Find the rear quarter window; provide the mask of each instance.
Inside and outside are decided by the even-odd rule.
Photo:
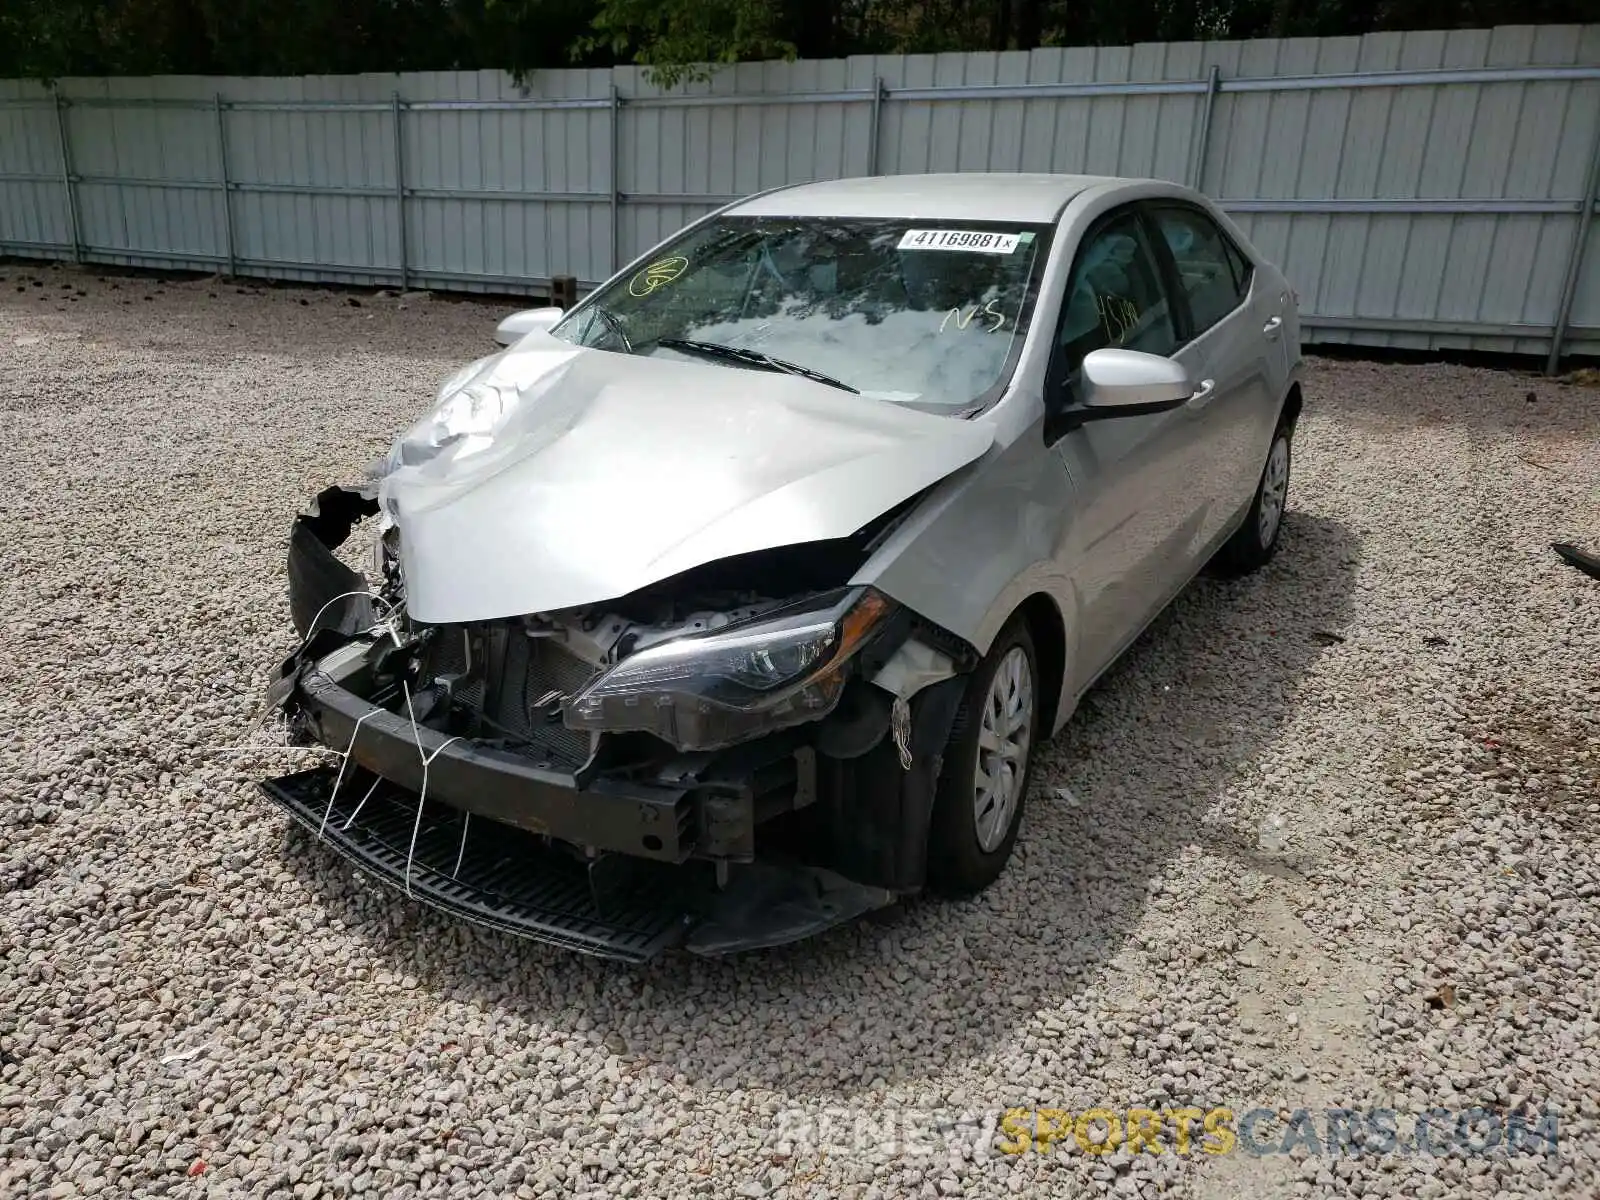
[[[1200,210],[1184,206],[1162,206],[1154,210],[1153,216],[1171,256],[1191,314],[1194,335],[1198,336],[1214,326],[1243,303],[1249,288],[1249,263],[1216,222]]]

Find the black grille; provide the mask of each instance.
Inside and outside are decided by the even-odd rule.
[[[570,769],[582,764],[589,757],[590,735],[568,729],[560,722],[558,702],[537,708],[538,702],[552,693],[568,698],[596,675],[596,668],[549,638],[532,638],[517,628],[443,626],[430,639],[423,665],[423,678],[430,681],[441,676],[466,676],[455,681],[453,692],[459,705],[486,718],[494,732],[527,742]]]
[[[549,748],[566,761],[581,763],[588,757],[590,738],[586,732],[570,730],[560,723],[557,707],[536,708],[537,703],[553,692],[564,698],[572,695],[596,674],[592,666],[549,639],[535,639],[513,632],[507,641],[503,687],[496,722]]]
[[[467,630],[456,627],[447,627],[438,632],[431,643],[425,669],[426,678],[431,679],[441,676],[460,676],[467,671],[469,655]],[[482,662],[472,664],[476,669],[465,679],[459,679],[455,685],[455,694],[461,703],[474,710],[483,711],[486,678]]]
[[[658,864],[628,864],[641,873],[606,882],[601,908],[587,867],[523,831],[483,818],[471,821],[457,809],[430,800],[417,824],[417,797],[384,781],[363,801],[374,778],[364,773],[346,781],[330,810],[328,802],[336,771],[320,767],[261,783],[263,792],[297,822],[384,883],[410,890],[411,897],[481,925],[605,957],[644,961],[681,940],[693,919],[696,878],[679,866],[650,870]],[[407,875],[407,853],[416,827],[416,846]]]

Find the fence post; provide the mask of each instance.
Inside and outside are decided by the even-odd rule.
[[[614,273],[621,268],[620,247],[619,178],[618,174],[620,159],[619,135],[620,127],[620,101],[618,88],[614,80],[610,83],[609,132],[609,189],[610,273]]]
[[[67,104],[57,88],[53,88],[62,170],[62,180],[68,209],[72,242],[73,261],[80,264],[83,260],[83,241],[73,172],[66,112]]]
[[[1570,321],[1591,228],[1594,221],[1594,210],[1600,190],[1600,121],[1597,122],[1574,238],[1552,333],[1551,344],[1544,372],[1552,376],[1558,372],[1563,344]]]
[[[874,89],[871,107],[868,153],[868,176],[874,176],[878,174],[880,150],[880,129],[882,105],[884,97],[884,87],[882,76],[874,78]]]
[[[231,178],[228,163],[228,144],[223,104],[220,93],[214,93],[213,102],[218,143],[227,262],[229,279],[237,276],[235,232],[231,200]]]
[[[1189,169],[1189,185],[1197,190],[1203,190],[1204,171],[1207,157],[1214,102],[1220,86],[1220,69],[1213,63],[1209,72],[1206,91],[1203,95],[1199,130]]]
[[[407,233],[404,134],[402,123],[402,104],[399,92],[394,91],[391,98],[391,109],[394,131],[395,165],[395,194],[397,205],[397,219],[399,242],[399,288],[401,292],[408,290],[409,284],[408,259],[408,237]]]

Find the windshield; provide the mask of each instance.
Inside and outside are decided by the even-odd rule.
[[[1039,272],[1048,254],[1048,226],[833,218],[719,218],[688,231],[635,271],[601,288],[552,331],[555,337],[608,351],[687,358],[731,367],[799,374],[873,398],[947,412],[970,410],[994,400],[1015,365],[1034,303]]]

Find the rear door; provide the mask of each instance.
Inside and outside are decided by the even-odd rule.
[[[1194,483],[1210,498],[1193,552],[1200,554],[1215,548],[1231,529],[1231,522],[1252,498],[1264,463],[1281,391],[1274,382],[1281,374],[1283,324],[1275,297],[1263,295],[1263,282],[1247,257],[1213,218],[1196,204],[1162,200],[1146,207],[1180,312],[1185,343],[1174,355],[1197,381],[1209,382],[1210,390],[1187,406],[1198,417],[1195,434],[1200,443]]]
[[[1078,682],[1085,685],[1131,640],[1192,573],[1188,550],[1199,535],[1206,498],[1192,480],[1200,465],[1195,413],[1186,406],[1168,412],[1095,421],[1068,428],[1051,447],[1069,474],[1074,510],[1058,564],[1076,592],[1078,607],[1074,662]],[[1114,210],[1092,226],[1077,248],[1062,304],[1050,372],[1052,393],[1065,389],[1069,410],[1086,354],[1111,345],[1166,357],[1179,350],[1182,328],[1154,242],[1155,230],[1134,205]]]

